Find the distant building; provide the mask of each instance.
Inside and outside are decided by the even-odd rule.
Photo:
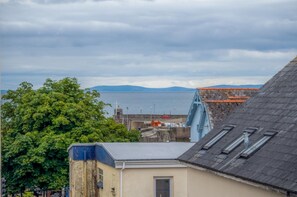
[[[221,196],[228,197],[249,197],[253,196],[262,197],[297,197],[297,57],[292,61],[262,87],[259,93],[252,98],[248,100],[244,106],[235,110],[222,124],[217,126],[189,150],[180,157],[179,159],[189,166],[188,173],[188,197],[204,196],[213,197]]]
[[[191,127],[190,142],[197,142],[218,124],[228,116],[237,106],[241,105],[249,98],[255,95],[259,90],[255,88],[199,88],[196,92],[193,99],[187,118],[186,125]]]
[[[70,166],[70,197],[135,197],[167,197],[175,195],[177,197],[183,197],[187,196],[187,168],[176,159],[195,144],[193,143],[97,143],[95,144],[74,144],[69,148]]]

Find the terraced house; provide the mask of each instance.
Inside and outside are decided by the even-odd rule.
[[[80,145],[72,145],[69,150],[70,156],[70,186],[72,191],[77,191],[75,196],[109,196],[130,197],[136,196],[149,197],[197,197],[201,196],[214,197],[249,197],[253,196],[262,197],[297,197],[297,192],[297,56],[261,88],[258,94],[248,100],[223,121],[198,142],[194,145],[184,147],[184,153],[176,159],[180,152],[163,163],[156,164],[150,160],[145,160],[147,165],[145,169],[139,165],[139,161],[133,164],[134,168],[133,175],[120,169],[114,173],[116,177],[125,176],[130,189],[114,194],[112,189],[103,185],[120,184],[120,179],[104,175],[108,170],[96,168],[92,161],[98,161],[108,158],[104,152],[98,151],[98,155],[89,155],[87,150],[77,153],[70,151]],[[151,144],[152,150],[147,158],[152,158],[159,154],[153,149],[155,144]],[[89,185],[96,185],[96,190],[92,190],[93,193],[88,193]],[[158,169],[157,174],[150,173],[150,167]],[[123,150],[116,150],[109,155],[119,154]],[[84,182],[84,187],[74,184]],[[83,162],[91,164],[87,169]],[[124,157],[120,162],[129,162]],[[172,154],[168,148],[168,155]],[[106,194],[100,195],[105,190]],[[146,188],[138,190],[134,188]],[[116,167],[117,162],[113,161]]]

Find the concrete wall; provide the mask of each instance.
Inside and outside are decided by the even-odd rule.
[[[210,172],[204,171],[188,168],[188,180],[187,178],[188,186],[187,184],[188,190],[188,197],[219,197],[260,197],[285,197],[286,195],[278,193],[277,192],[254,186],[243,183],[214,174]]]
[[[96,174],[95,167],[95,161],[87,160],[89,161],[79,161],[71,160],[70,158],[70,170],[69,174],[70,182],[70,196],[73,197],[94,197],[95,195],[95,188],[96,186],[93,178]]]
[[[123,197],[155,197],[155,191],[154,178],[159,177],[170,177],[172,181],[172,193],[173,193],[172,197],[187,197],[187,168],[163,168],[161,169],[125,169],[123,172]]]
[[[89,160],[87,161],[80,161],[70,160],[70,196],[73,197],[120,197],[119,187],[120,189],[119,182],[119,173],[120,171],[116,169],[101,163]],[[103,189],[97,188],[98,176],[98,168],[103,169]]]

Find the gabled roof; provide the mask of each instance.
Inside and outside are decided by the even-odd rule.
[[[230,113],[234,111],[235,108],[245,102],[249,98],[255,95],[260,89],[254,88],[198,88],[194,98],[194,101],[191,106],[187,120],[187,125],[190,126],[192,122],[197,109],[197,105],[195,105],[197,101],[202,103],[208,112],[208,116],[210,120],[211,128],[212,128],[218,123],[225,119]]]
[[[263,86],[258,94],[250,99],[233,113],[220,125],[216,127],[190,149],[179,158],[180,160],[188,163],[247,180],[290,192],[297,193],[297,57],[296,57],[269,81]],[[256,131],[249,136],[249,147],[255,147],[252,145],[259,145],[249,154],[244,154],[245,146],[243,142],[237,146],[227,154],[222,152],[225,148],[241,137],[247,127]],[[222,130],[225,126],[229,126],[228,131],[215,143],[210,143],[218,134],[222,134]],[[262,144],[258,142],[264,138],[268,140]],[[203,147],[208,144],[209,146]]]

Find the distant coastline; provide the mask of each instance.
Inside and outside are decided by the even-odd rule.
[[[196,90],[193,88],[176,87],[160,88],[148,88],[139,86],[121,85],[119,86],[96,86],[89,89],[93,90],[97,90],[99,92],[116,92],[120,93],[121,92],[125,93],[132,92],[139,92],[144,93],[149,92],[147,93],[158,92],[192,92]]]
[[[195,88],[189,88],[174,86],[175,87],[159,88],[150,88],[139,86],[124,85],[114,86],[109,86],[106,85],[102,86],[97,86],[89,88],[91,90],[95,90],[99,92],[121,93],[131,93],[135,92],[148,93],[169,92],[193,92],[197,89]],[[219,85],[211,86],[209,87],[216,88],[260,88],[263,86],[260,84],[256,85]],[[1,90],[1,95],[6,94],[8,90]]]

